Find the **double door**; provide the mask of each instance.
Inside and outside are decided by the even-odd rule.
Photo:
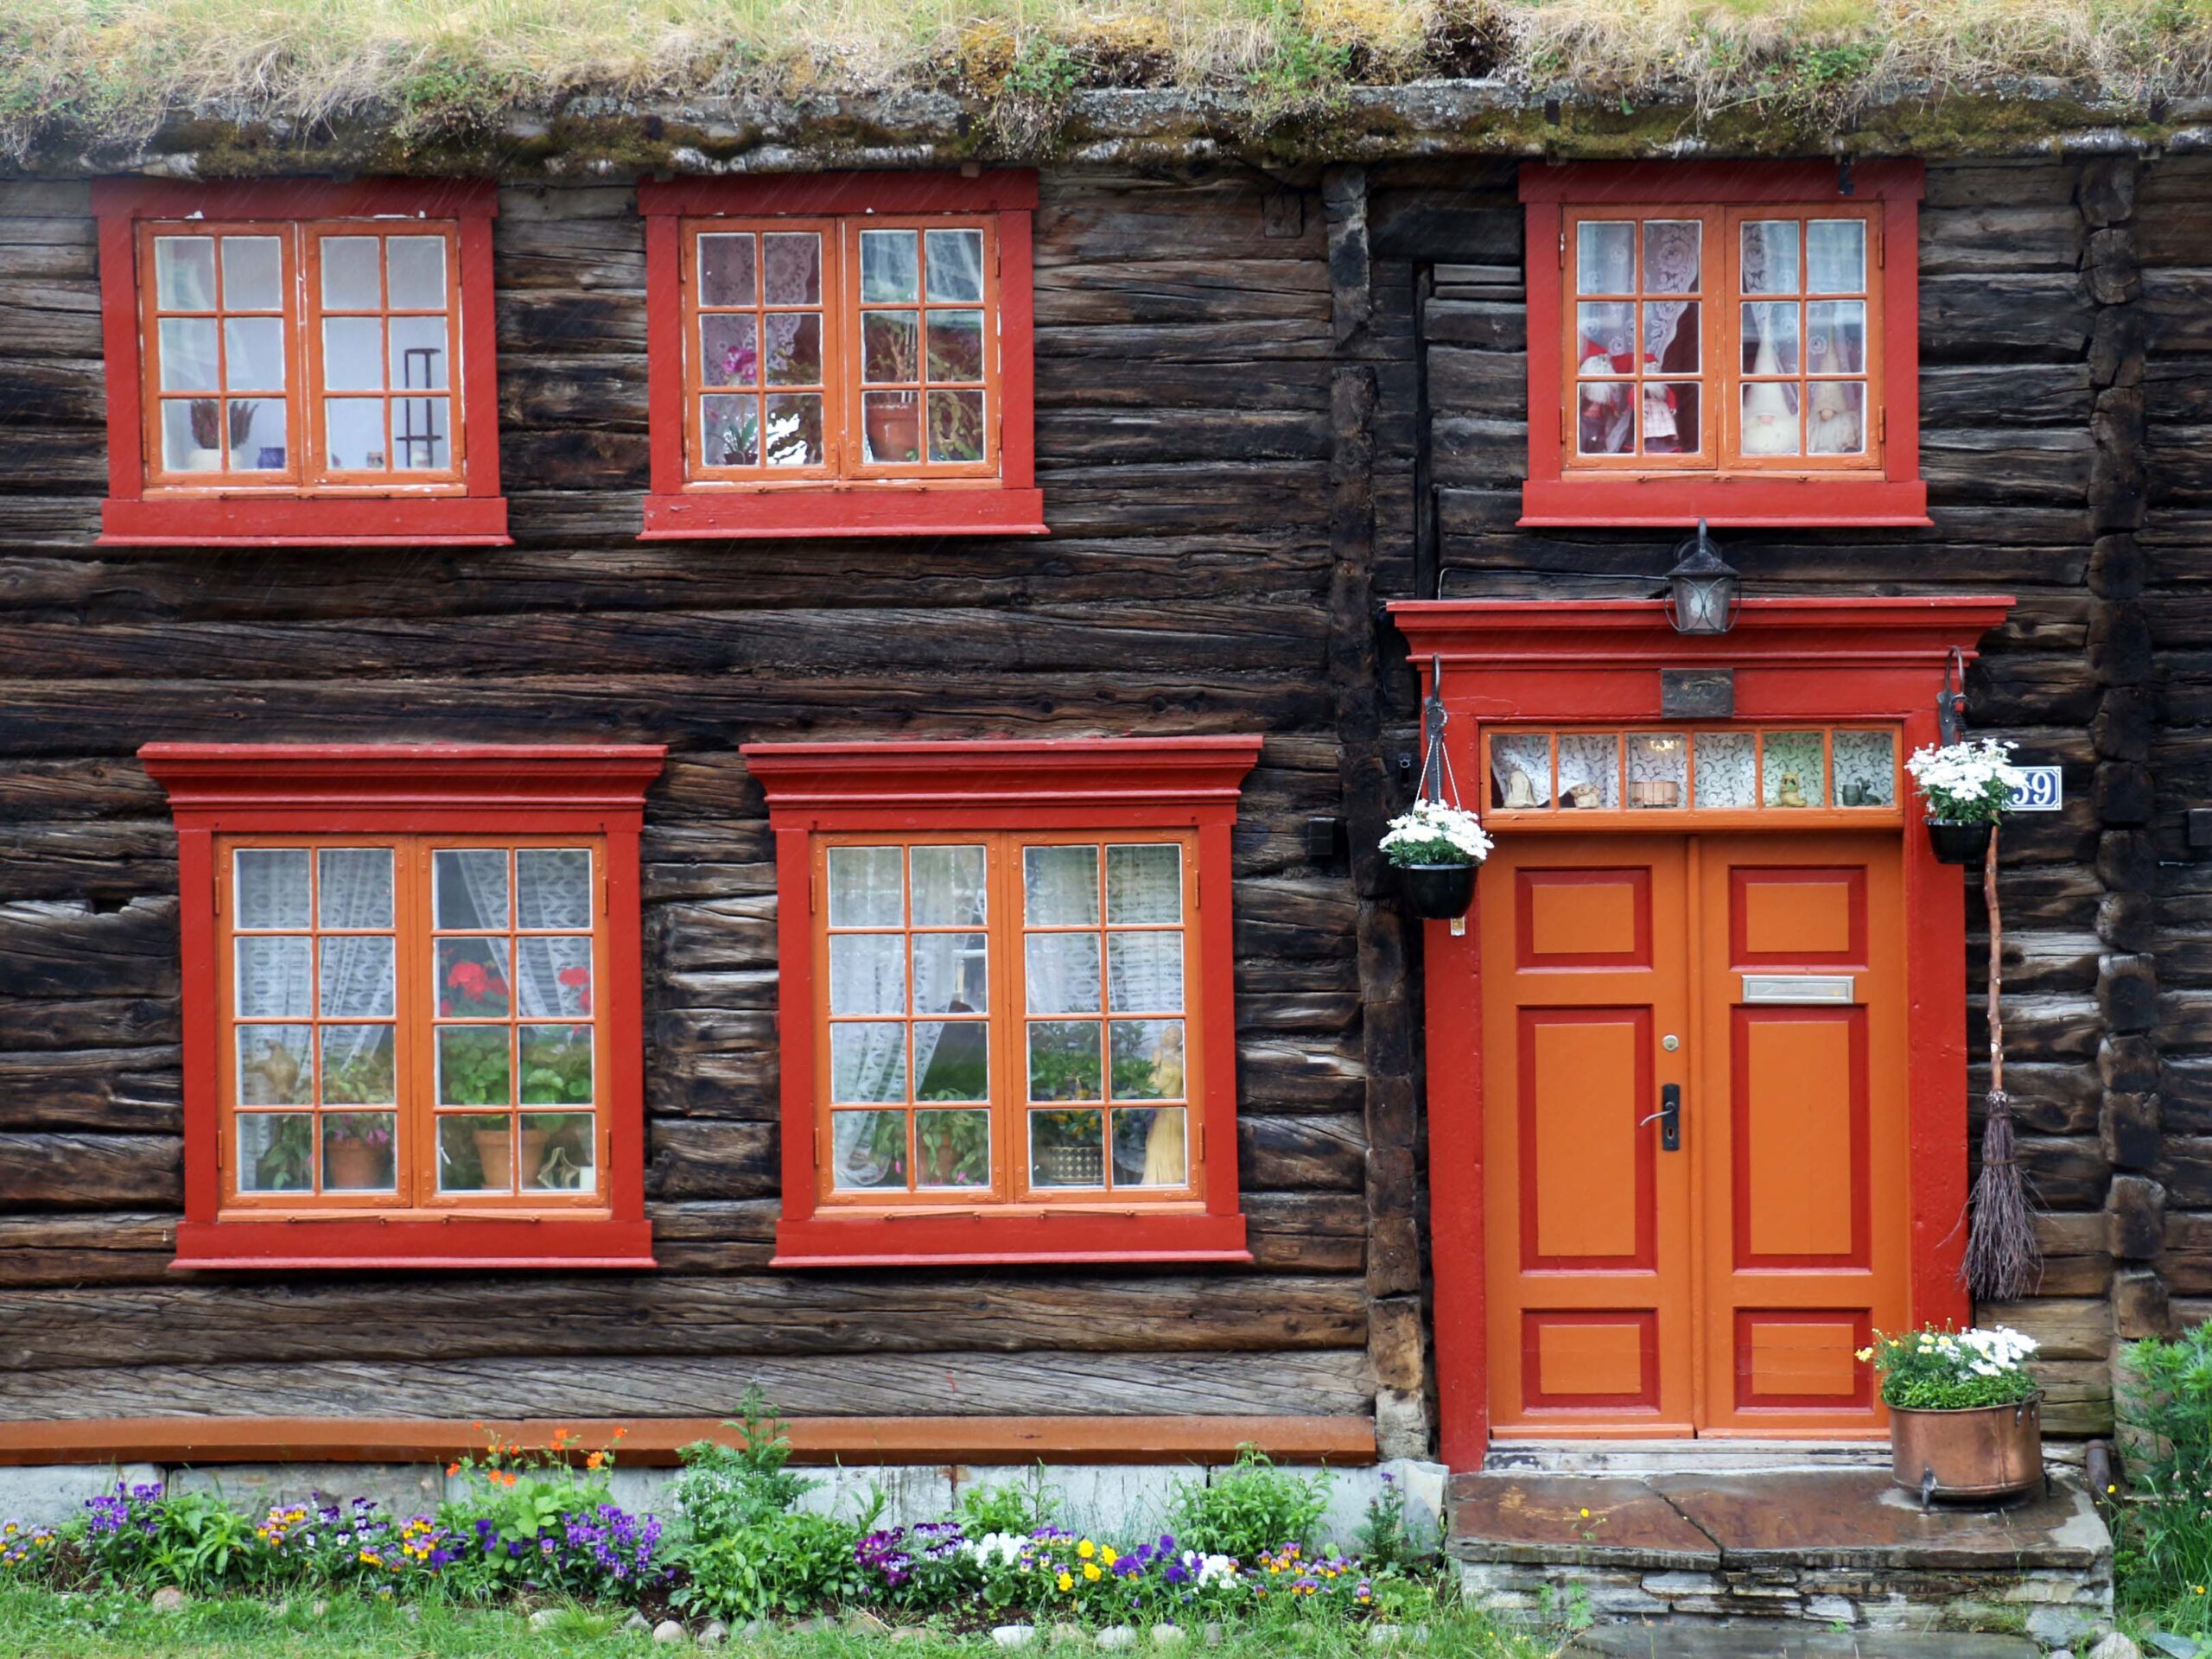
[[[1908,1125],[1900,848],[1889,835],[1508,835],[1483,872],[1480,906],[1488,1373],[1493,1435],[1763,1436],[1876,1434],[1885,1424],[1869,1369],[1854,1359],[1873,1332],[1908,1323]]]

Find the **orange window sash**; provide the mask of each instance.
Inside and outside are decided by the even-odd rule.
[[[998,266],[995,220],[988,216],[868,217],[840,220],[844,247],[842,304],[850,327],[842,376],[848,391],[847,475],[858,478],[990,478],[997,474],[1001,410]],[[918,258],[915,298],[873,300],[864,293],[861,239],[866,234],[912,232]],[[969,231],[980,236],[980,299],[933,297],[929,234],[931,231]],[[870,403],[907,392],[912,392],[919,450],[916,461],[871,461],[868,441],[893,411]],[[911,375],[899,365],[898,379],[880,372],[888,365],[870,363],[870,319],[898,319],[914,315],[917,323]],[[931,326],[950,331],[957,315],[980,311],[979,362],[974,372],[946,363],[932,347]],[[974,461],[940,459],[937,450],[950,429],[963,435],[976,396],[982,400],[971,429],[982,452]]]
[[[303,226],[304,347],[312,472],[309,482],[338,493],[351,488],[387,493],[397,488],[458,487],[465,472],[464,372],[460,345],[461,318],[459,227],[452,221],[415,220],[315,221]],[[443,242],[443,308],[394,307],[389,286],[389,242],[397,238],[436,238]],[[442,317],[447,385],[408,397],[392,365],[391,331],[395,319]],[[332,390],[325,332],[331,320],[347,318],[375,321],[378,325],[381,391]],[[373,308],[327,308],[323,278],[326,243],[341,238],[378,241],[378,304]],[[379,404],[384,429],[383,468],[340,468],[335,462],[327,423],[333,399]],[[408,406],[442,402],[449,463],[442,467],[403,467],[394,442],[413,443],[402,423],[413,412]]]
[[[1205,1011],[1199,994],[1198,836],[1192,831],[947,832],[901,838],[861,831],[813,836],[810,874],[815,959],[816,1197],[824,1210],[1003,1210],[1110,1206],[1116,1211],[1200,1209],[1205,1202]],[[913,1027],[939,1023],[940,1015],[915,1012],[912,946],[906,947],[902,1014],[832,1014],[832,938],[981,931],[986,938],[988,1014],[982,1024],[988,1068],[986,1102],[933,1102],[923,1098],[912,1058]],[[911,854],[915,848],[983,848],[987,918],[982,927],[918,927],[912,920]],[[1025,914],[1024,849],[1061,846],[1096,847],[1101,888],[1098,920],[1090,924],[1029,925]],[[832,849],[899,849],[907,921],[900,927],[832,925],[829,865]],[[1103,895],[1110,848],[1171,844],[1179,849],[1181,918],[1172,925],[1110,920]],[[1030,1014],[1027,941],[1039,937],[1086,934],[1098,941],[1101,980],[1096,1011]],[[1113,1007],[1106,964],[1110,934],[1173,933],[1179,938],[1182,985],[1179,1010]],[[836,1100],[836,1027],[903,1024],[906,1055],[904,1099],[868,1103]],[[1101,1082],[1096,1101],[1033,1101],[1028,1043],[1032,1024],[1064,1022],[1096,1030]],[[1147,1021],[1180,1021],[1183,1075],[1179,1096],[1118,1097],[1112,1078],[1114,1026]],[[988,1112],[988,1187],[925,1184],[918,1113],[945,1109]],[[904,1163],[900,1185],[887,1187],[838,1186],[838,1118],[850,1112],[904,1114]],[[1033,1112],[1097,1113],[1100,1176],[1095,1184],[1057,1185],[1033,1180],[1031,1116]],[[1130,1185],[1114,1171],[1115,1113],[1182,1110],[1182,1180]]]
[[[585,1220],[609,1214],[613,1109],[607,1025],[607,849],[604,837],[589,835],[240,835],[216,838],[218,1079],[221,1211],[268,1221],[366,1212],[398,1217],[550,1215]],[[508,926],[440,929],[433,912],[433,853],[495,849],[507,853]],[[389,850],[393,861],[391,926],[321,927],[321,851]],[[514,853],[538,849],[587,849],[591,856],[587,925],[523,926]],[[239,851],[306,849],[309,885],[306,925],[242,928],[236,874]],[[324,1011],[321,976],[328,940],[388,937],[394,941],[393,1005],[388,1016]],[[438,1103],[438,1031],[469,1028],[506,1034],[507,1102],[500,1105]],[[507,1011],[504,1017],[454,1015],[437,976],[439,939],[505,938]],[[251,1015],[239,1007],[239,951],[261,939],[307,940],[307,1012]],[[385,1026],[392,1031],[392,1103],[330,1101],[325,1031]],[[494,1116],[505,1119],[510,1182],[500,1190],[441,1190],[440,1123]],[[588,968],[575,1010],[535,1015],[521,1009],[522,942],[539,938],[588,939]],[[388,1187],[334,1190],[324,1131],[328,1117],[373,1117],[392,1116],[392,1180]],[[261,1115],[305,1119],[309,1133],[308,1185],[276,1188],[245,1180],[241,1117]],[[528,1119],[589,1116],[589,1189],[527,1185]],[[557,1031],[571,1045],[577,1029],[587,1029],[592,1083],[589,1103],[531,1102],[525,1061],[538,1045],[524,1033]],[[306,1098],[246,1102],[242,1071],[256,1069],[291,1052],[279,1030],[308,1031],[306,1061],[283,1093]]]

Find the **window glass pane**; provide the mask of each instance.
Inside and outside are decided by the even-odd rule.
[[[595,1120],[590,1114],[523,1114],[521,1119],[522,1185],[526,1190],[590,1192],[595,1191]]]
[[[443,316],[404,316],[390,319],[388,325],[390,385],[397,389],[442,390],[448,386],[448,322]]]
[[[442,236],[395,236],[385,238],[388,281],[388,305],[394,310],[443,310],[448,302],[445,268],[446,242]]]
[[[251,317],[226,319],[224,326],[227,386],[233,390],[280,391],[286,385],[282,319]],[[169,353],[165,341],[168,325],[165,321],[164,378],[166,383]]]
[[[1084,1020],[1036,1020],[1027,1026],[1029,1096],[1035,1101],[1093,1101],[1103,1098],[1100,1027],[1096,1022]]]
[[[213,397],[165,400],[162,404],[162,467],[171,472],[219,471],[222,461],[222,418],[219,403]]]
[[[712,307],[749,306],[755,302],[754,238],[751,234],[702,234],[698,238],[697,251],[701,304]]]
[[[1626,804],[1630,810],[1677,808],[1688,805],[1689,740],[1682,734],[1632,734],[1628,740],[1627,759],[1629,777]]]
[[[524,1105],[580,1105],[591,1103],[594,1098],[594,1049],[591,1027],[584,1025],[524,1025],[518,1029],[519,1098]],[[532,1173],[525,1169],[525,1181],[532,1179]]]
[[[381,291],[378,276],[378,238],[324,236],[320,242],[323,308],[329,310],[377,310],[381,305]]]
[[[1825,804],[1822,734],[1816,731],[1764,734],[1762,772],[1764,805],[1770,807],[1819,807]]]
[[[907,1116],[903,1110],[886,1112],[839,1112],[832,1115],[832,1184],[836,1190],[904,1189],[906,1185]]]
[[[324,358],[322,367],[325,387],[332,391],[381,390],[385,385],[383,365],[384,322],[377,317],[327,317],[323,323]]]
[[[444,470],[451,466],[449,405],[448,398],[423,398],[397,399],[392,406],[392,450],[397,467],[404,470]]]
[[[819,237],[814,233],[770,233],[761,238],[765,302],[770,305],[818,305],[822,298]]]
[[[322,1116],[323,1184],[325,1191],[392,1191],[396,1185],[396,1116],[389,1113],[334,1113]]]
[[[860,237],[861,261],[861,298],[863,302],[911,302],[918,297],[916,232],[911,230],[863,231]]]
[[[828,850],[829,925],[832,927],[898,927],[905,920],[903,848],[893,847],[833,847]]]
[[[928,296],[933,301],[980,301],[983,296],[982,275],[982,232],[979,229],[931,229],[925,233]]]
[[[295,1114],[241,1114],[238,1118],[239,1191],[249,1192],[308,1192],[313,1186],[314,1115]]]
[[[247,929],[307,929],[310,925],[309,852],[304,849],[238,849],[234,855],[234,875],[237,895],[237,926]]]
[[[1182,936],[1179,931],[1149,931],[1138,933],[1114,932],[1108,937],[1108,1007],[1113,1012],[1179,1012],[1183,1009]]]
[[[928,394],[930,459],[940,461],[970,461],[982,459],[985,448],[984,415],[986,393],[981,390],[955,391],[931,390]]]
[[[1700,290],[1702,224],[1697,220],[1653,219],[1643,224],[1642,291],[1647,294],[1690,294]]]
[[[988,1097],[988,1034],[987,1023],[978,1020],[918,1022],[913,1028],[914,1066],[918,1079],[914,1097],[923,1101],[986,1101]]]
[[[518,981],[521,1014],[527,1018],[589,1017],[593,1012],[591,941],[589,937],[532,937],[518,940]]]
[[[505,1116],[444,1116],[438,1120],[439,1190],[446,1192],[512,1191],[512,1123]]]
[[[512,1011],[506,939],[499,938],[447,938],[437,940],[435,946],[435,971],[440,1016],[458,1019],[505,1018]]]
[[[915,1113],[917,1185],[925,1188],[968,1188],[987,1186],[990,1179],[990,1120],[988,1112],[933,1110]]]
[[[1841,807],[1884,807],[1894,804],[1895,770],[1893,736],[1888,732],[1837,731],[1832,740],[1836,804]]]
[[[912,922],[916,925],[981,925],[986,919],[986,854],[982,846],[952,846],[945,847],[915,847],[910,855],[914,892]]]
[[[310,940],[304,937],[240,937],[237,939],[234,955],[236,976],[235,1007],[239,1018],[307,1018],[312,1014]]]
[[[981,1013],[988,1011],[987,939],[983,934],[938,933],[914,936],[912,943],[914,1008],[916,1014]]]
[[[313,1027],[304,1025],[239,1025],[236,1028],[238,1103],[244,1105],[311,1105],[314,1096]]]
[[[1188,1185],[1185,1110],[1181,1106],[1120,1109],[1113,1112],[1113,1175],[1116,1186],[1183,1186]]]
[[[282,241],[276,237],[232,236],[222,238],[222,301],[226,310],[276,310],[283,307],[282,266]]]
[[[1744,223],[1741,238],[1741,291],[1746,294],[1794,294],[1799,292],[1799,222],[1795,220],[1761,220]]]
[[[594,897],[591,879],[591,854],[589,849],[523,849],[517,851],[517,925],[523,929],[587,928],[590,925]]]
[[[866,461],[874,464],[917,462],[920,454],[919,404],[918,394],[911,391],[864,393],[862,402]]]
[[[1612,808],[1618,805],[1617,772],[1618,755],[1617,738],[1608,734],[1562,734],[1558,743],[1558,767],[1561,808],[1573,809]]]
[[[1741,387],[1741,447],[1744,454],[1756,456],[1783,456],[1799,454],[1798,389],[1793,383],[1758,382]]]
[[[318,852],[318,922],[325,929],[366,929],[391,927],[393,921],[392,853],[385,848],[323,849]]]
[[[869,311],[862,314],[862,379],[868,384],[910,383],[918,380],[918,315],[912,311]]]
[[[1633,374],[1637,367],[1635,340],[1634,306],[1625,302],[1582,302],[1577,306],[1578,358],[1583,375]]]
[[[1577,238],[1577,292],[1580,294],[1628,294],[1636,291],[1634,264],[1634,225],[1624,221],[1585,221],[1579,226]]]
[[[1578,453],[1584,454],[1630,454],[1635,436],[1635,388],[1621,382],[1582,382],[1578,388]]]
[[[1746,809],[1756,805],[1756,760],[1753,735],[1747,733],[1698,733],[1694,738],[1695,804],[1704,809]]]
[[[1819,302],[1808,306],[1807,367],[1815,374],[1859,373],[1865,371],[1866,358],[1866,304],[1860,301]]]
[[[231,441],[230,462],[232,471],[283,471],[287,462],[286,403],[281,398],[260,398],[232,401],[226,405],[226,427]]]
[[[1107,921],[1118,924],[1171,924],[1182,919],[1181,848],[1171,843],[1111,845],[1107,851]]]
[[[389,1017],[395,1012],[394,942],[389,936],[326,935],[320,942],[320,1013],[324,1018]]]
[[[1179,1099],[1185,1093],[1185,1027],[1181,1020],[1116,1020],[1110,1022],[1111,1076],[1112,1094],[1116,1099]]]
[[[895,1022],[838,1023],[831,1026],[831,1099],[842,1103],[897,1102],[906,1099],[906,1026]]]
[[[766,381],[771,385],[814,385],[823,382],[822,319],[817,313],[778,313],[766,317]]]
[[[1643,400],[1645,454],[1694,454],[1701,448],[1701,386],[1697,382],[1652,383],[1644,385]]]
[[[321,1027],[322,1096],[325,1104],[394,1104],[397,1100],[393,1027],[387,1025],[333,1025]]]
[[[160,236],[154,239],[157,306],[163,310],[212,310],[215,308],[214,257],[213,238],[206,237]]]
[[[706,314],[700,318],[702,348],[702,385],[712,386],[751,386],[760,383],[757,320],[752,314]]]
[[[815,394],[772,394],[765,399],[766,456],[768,465],[779,467],[818,467],[823,463],[822,397]]]
[[[442,1027],[437,1028],[438,1103],[445,1105],[506,1106],[512,1099],[509,1027],[501,1026],[481,1027]]]
[[[325,399],[326,438],[330,467],[340,471],[382,471],[385,469],[384,417],[385,405],[381,398],[355,398]]]
[[[1033,1111],[1029,1113],[1031,1185],[1035,1187],[1097,1187],[1105,1185],[1103,1147],[1103,1112],[1095,1109]]]
[[[702,439],[703,464],[711,467],[753,466],[759,463],[759,403],[754,397],[709,396],[702,400]]]
[[[1808,388],[1808,450],[1814,454],[1853,454],[1866,453],[1865,384],[1859,382],[1815,381]]]
[[[1026,939],[1026,989],[1028,1012],[1038,1014],[1076,1014],[1100,1012],[1100,940],[1095,933],[1031,934]]]
[[[435,925],[441,929],[506,929],[510,921],[507,853],[499,849],[439,849],[433,857]]]
[[[1098,848],[1089,845],[1025,847],[1024,850],[1025,920],[1031,925],[1096,925],[1099,919]]]
[[[1645,365],[1647,371],[1671,374],[1694,374],[1701,369],[1701,308],[1694,302],[1662,301],[1646,303],[1643,308]]]
[[[983,378],[983,315],[980,310],[932,311],[929,315],[929,378],[933,381],[976,381]]]
[[[903,1014],[906,1011],[906,963],[904,936],[896,934],[842,934],[830,937],[830,1011],[836,1014]]]
[[[1866,227],[1863,221],[1853,219],[1825,219],[1810,221],[1806,230],[1809,291],[1816,293],[1847,293],[1865,291]]]
[[[1492,806],[1503,809],[1528,810],[1549,805],[1551,791],[1550,739],[1542,734],[1496,736],[1491,744]]]
[[[160,381],[162,391],[210,391],[220,389],[218,360],[218,325],[213,318],[164,318],[159,323]]]
[[[1753,302],[1742,306],[1741,365],[1745,373],[1758,375],[1795,375],[1799,367],[1798,308],[1795,302]]]

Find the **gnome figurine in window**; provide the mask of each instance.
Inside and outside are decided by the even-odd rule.
[[[1155,1111],[1147,1138],[1142,1181],[1145,1185],[1181,1186],[1188,1179],[1184,1115],[1180,1110]],[[1184,1094],[1185,1070],[1183,1033],[1180,1025],[1170,1025],[1161,1033],[1155,1046],[1152,1082],[1162,1096],[1173,1097]]]
[[[1769,380],[1746,385],[1743,397],[1741,451],[1746,456],[1782,456],[1799,454],[1797,416],[1786,386]],[[1783,372],[1770,334],[1762,332],[1751,372],[1758,376],[1778,375]]]

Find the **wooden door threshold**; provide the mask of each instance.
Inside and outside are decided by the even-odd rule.
[[[1736,1438],[1639,1440],[1573,1440],[1524,1438],[1493,1440],[1484,1461],[1484,1471],[1539,1475],[1580,1475],[1632,1478],[1675,1473],[1751,1473],[1888,1467],[1890,1454],[1887,1439],[1858,1440],[1800,1439],[1761,1440]]]

